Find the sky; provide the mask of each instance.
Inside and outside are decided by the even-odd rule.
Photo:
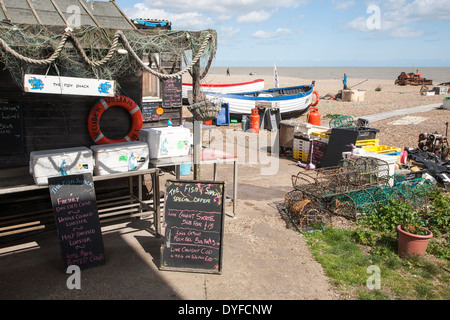
[[[450,0],[375,0],[369,1],[351,0],[115,0],[129,18],[164,19],[172,22],[173,30],[186,30],[195,31],[213,29],[218,32],[218,50],[212,67],[271,67],[275,64],[282,67],[450,67]]]

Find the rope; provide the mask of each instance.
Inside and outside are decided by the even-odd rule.
[[[117,31],[122,41],[125,48],[144,70],[162,79],[167,79],[174,78],[178,77],[191,70],[201,57],[205,51],[209,41],[213,37],[210,33],[206,36],[204,41],[201,46],[198,53],[188,66],[184,69],[174,74],[165,74],[157,72],[147,66],[139,57],[134,51],[131,47],[128,41],[122,31]]]
[[[44,66],[42,65],[47,65],[52,63],[57,59],[61,52],[64,47],[67,40],[70,35],[70,33],[65,33],[53,54],[48,58],[43,60],[32,59],[24,56],[18,53],[14,50],[1,38],[0,39],[0,44],[6,52],[18,59],[26,62],[30,64],[39,65]]]
[[[187,72],[191,71],[193,67],[200,59],[205,52],[209,42],[212,38],[212,43],[215,47],[215,41],[213,36],[210,32],[205,38],[195,57],[187,67],[174,74],[167,74],[156,71],[148,67],[134,51],[124,33],[120,30],[115,33],[113,42],[107,54],[99,61],[91,61],[78,40],[71,32],[65,32],[55,51],[49,58],[40,60],[36,59],[32,59],[24,56],[14,50],[0,37],[0,46],[8,53],[14,57],[27,63],[42,66],[49,65],[56,61],[65,46],[66,42],[70,39],[73,43],[87,64],[92,67],[98,67],[103,65],[109,61],[116,52],[120,39],[124,47],[144,70],[156,76],[161,79],[177,78]],[[207,68],[202,76],[203,78],[205,76],[210,66],[215,54],[215,49],[214,50],[209,59]]]

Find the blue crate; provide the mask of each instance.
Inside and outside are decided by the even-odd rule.
[[[219,113],[216,120],[216,125],[219,126],[226,126],[230,125],[230,119],[229,104],[227,103],[222,103],[221,111]]]

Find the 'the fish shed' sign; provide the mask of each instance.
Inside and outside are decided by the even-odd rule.
[[[26,74],[24,78],[24,88],[25,92],[55,94],[79,95],[92,96],[115,96],[115,81],[107,80],[101,80],[85,78],[51,76]]]

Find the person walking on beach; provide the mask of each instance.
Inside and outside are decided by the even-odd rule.
[[[343,84],[344,88],[344,90],[347,90],[348,88],[347,84],[348,78],[346,74],[344,74]]]
[[[227,76],[230,76],[230,71],[228,67],[227,70]]]

